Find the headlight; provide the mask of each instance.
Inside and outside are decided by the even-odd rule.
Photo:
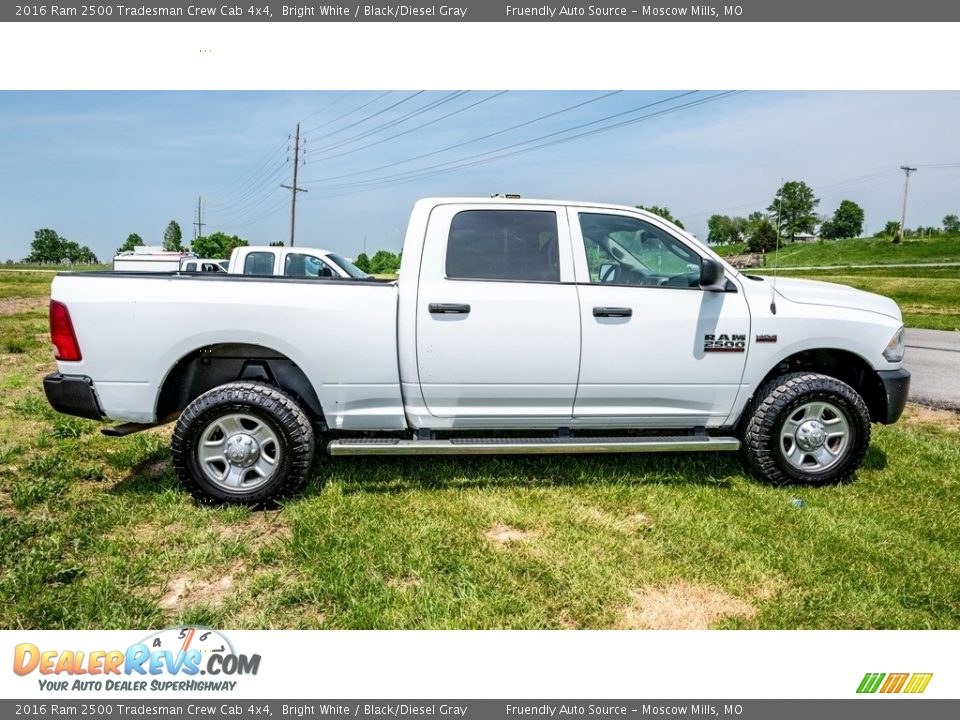
[[[899,329],[890,340],[882,354],[887,361],[893,363],[902,362],[904,355],[905,332],[904,327],[900,327]]]

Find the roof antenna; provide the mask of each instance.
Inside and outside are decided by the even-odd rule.
[[[784,199],[783,195],[784,179],[781,177],[781,184],[778,192],[777,215],[777,223],[776,230],[777,238],[775,248],[775,255],[774,276],[771,285],[771,298],[770,309],[772,314],[776,315],[777,311],[776,304],[776,285],[779,267],[779,251],[780,247],[782,207]]]

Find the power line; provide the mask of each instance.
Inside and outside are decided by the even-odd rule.
[[[406,114],[349,138],[341,140],[319,148],[311,149],[307,154],[321,153],[347,145],[375,134],[381,131],[400,124],[411,118],[415,117],[456,99],[468,93],[470,91],[455,91]]]
[[[424,93],[425,91],[421,90],[415,92],[408,96],[390,105],[360,119],[352,122],[323,135],[324,139],[329,138],[351,128],[362,124],[367,121],[380,116],[396,107],[407,102]]]
[[[386,137],[363,146],[332,155],[327,155],[325,160],[330,160],[355,153],[411,133],[441,121],[499,97],[509,92],[504,89],[470,104],[440,116],[429,121],[390,136]]]
[[[329,109],[338,104],[343,100],[353,94],[353,91],[346,91],[335,100],[323,106],[317,110],[300,119],[301,124],[307,120]]]
[[[508,127],[503,129],[422,154],[376,167],[329,177],[308,181],[308,184],[318,183],[375,172],[440,154],[455,149],[478,142],[536,123],[602,100],[617,94],[623,91],[613,91],[540,116]]]
[[[208,200],[208,204],[215,205],[220,205],[227,204],[230,197],[239,193],[252,182],[270,165],[271,161],[276,159],[276,153],[282,150],[287,141],[283,140],[280,144],[269,151],[262,162],[258,164],[256,169],[244,177],[240,183],[224,195],[225,200],[213,201]]]
[[[343,114],[304,131],[304,134],[309,134],[328,126],[365,108],[391,93],[393,91],[385,91],[367,102],[356,107]]]
[[[491,157],[431,171],[425,168],[403,176],[394,177],[394,179],[377,179],[340,187],[362,187],[356,191],[324,196],[325,197],[338,197],[366,191],[378,187],[386,187],[439,174],[442,174],[499,160],[509,157],[535,151],[542,148],[573,141],[588,136],[616,129],[624,126],[642,122],[737,94],[743,91],[727,91],[642,116],[585,132],[577,135],[553,140],[530,147]],[[575,128],[568,129],[518,143],[478,155],[488,155],[504,149],[526,144],[570,131]],[[650,107],[692,93],[684,93],[675,97],[649,104]],[[577,127],[595,124],[600,121],[595,121]]]
[[[258,223],[270,216],[275,214],[284,208],[288,206],[288,199],[284,196],[280,201],[269,208],[261,214],[254,218],[245,222],[238,224],[231,223],[224,226],[229,226],[231,230],[235,231]]]
[[[270,189],[274,186],[275,182],[284,172],[285,168],[289,161],[288,158],[282,158],[270,167],[266,174],[259,178],[256,184],[249,187],[240,194],[228,202],[224,201],[215,206],[221,212],[228,211],[239,206],[245,206],[249,204],[251,200],[259,195],[266,189]]]
[[[428,166],[402,173],[398,173],[368,180],[336,185],[330,189],[360,187],[400,179],[417,179],[440,172],[447,172],[474,166],[528,152],[541,148],[577,139],[656,117],[666,113],[684,109],[739,92],[729,91],[646,115],[588,131],[571,137],[554,140],[533,147],[506,153],[492,158],[485,157],[568,133],[660,105],[694,94],[699,91],[688,91],[634,108],[533,138],[506,145],[495,149]]]

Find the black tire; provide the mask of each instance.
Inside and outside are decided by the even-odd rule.
[[[275,387],[257,382],[233,382],[216,387],[195,399],[183,412],[177,422],[171,445],[174,468],[182,484],[202,502],[256,505],[279,499],[300,487],[308,477],[314,454],[314,433],[308,417],[293,398]],[[225,481],[216,481],[210,476],[218,470],[216,458],[202,465],[198,454],[201,438],[214,436],[214,444],[222,433],[225,449],[229,438],[218,429],[210,430],[217,422],[228,420],[237,423],[237,417],[268,437],[262,448],[255,443],[258,457],[272,458],[272,475],[257,478],[257,467],[234,469],[241,474],[239,487],[228,487]],[[223,464],[225,476],[231,469],[230,461],[225,456]],[[249,473],[254,476],[249,486],[243,486]]]
[[[775,378],[757,392],[749,408],[743,435],[742,452],[745,463],[752,474],[764,481],[778,485],[793,483],[820,485],[843,482],[852,476],[862,463],[869,445],[871,432],[869,411],[860,395],[846,383],[826,375],[808,372],[796,372]],[[834,423],[833,416],[841,413],[847,427],[847,434],[842,446],[838,444],[836,455],[829,460],[834,464],[819,469],[811,464],[818,462],[814,452],[806,452],[797,440],[782,436],[790,433],[786,424],[791,421],[796,427],[797,417],[804,418],[804,409],[812,403],[827,403],[826,417]],[[801,457],[799,463],[810,462],[811,467],[798,467],[798,452]],[[792,446],[792,461],[787,459]]]

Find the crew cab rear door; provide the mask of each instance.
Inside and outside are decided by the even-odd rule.
[[[574,411],[578,421],[594,425],[672,427],[722,425],[732,408],[742,378],[750,336],[750,319],[747,303],[735,281],[728,292],[709,292],[698,287],[702,252],[682,236],[652,218],[604,208],[575,207],[568,209],[582,319],[582,344],[579,382]]]
[[[428,412],[437,417],[492,419],[533,418],[549,422],[571,418],[577,378],[580,348],[580,321],[577,289],[573,283],[572,250],[564,207],[508,202],[501,203],[445,204],[433,208],[427,224],[417,300],[416,341],[419,382]]]

